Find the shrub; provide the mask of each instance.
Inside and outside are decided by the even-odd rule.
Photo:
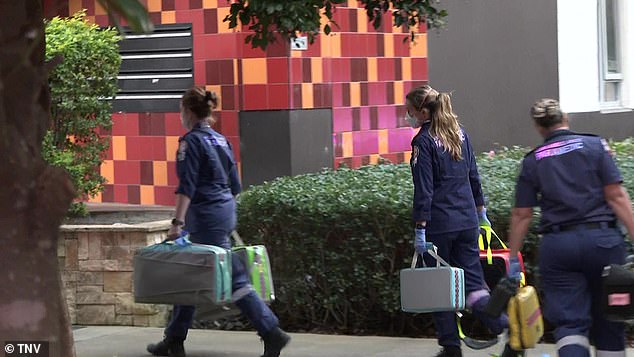
[[[411,263],[413,239],[411,217],[413,190],[409,164],[364,166],[358,170],[342,169],[292,177],[285,177],[248,189],[240,196],[238,210],[239,231],[248,241],[265,244],[269,250],[275,274],[277,301],[274,306],[286,327],[296,330],[321,330],[348,333],[367,333],[397,335],[433,335],[429,315],[413,315],[400,312],[399,271]],[[494,155],[482,154],[477,159],[490,218],[497,233],[506,240],[514,197],[515,183],[521,160],[530,149],[517,147],[499,149]],[[538,284],[536,257],[539,240],[537,229],[539,212],[536,208],[531,227],[522,250],[530,283]],[[621,170],[629,191],[634,187],[634,141],[612,143],[617,163]]]
[[[100,174],[99,167],[102,162],[104,152],[109,146],[109,140],[99,134],[99,130],[107,130],[112,126],[111,111],[111,103],[106,99],[114,97],[117,91],[117,76],[121,61],[118,49],[119,34],[113,29],[100,29],[97,25],[89,24],[85,19],[85,12],[80,12],[69,18],[56,17],[46,23],[46,60],[59,56],[63,57],[61,63],[54,68],[49,77],[52,100],[51,107],[51,124],[43,143],[43,156],[49,163],[65,168],[70,174],[76,189],[78,199],[85,199],[96,194],[102,190],[105,180]],[[81,213],[82,206],[75,205],[74,210]]]

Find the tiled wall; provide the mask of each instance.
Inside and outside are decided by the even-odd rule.
[[[248,33],[230,30],[223,21],[229,10],[229,0],[142,0],[147,6],[154,23],[192,23],[194,35],[194,82],[218,93],[221,99],[216,128],[232,142],[238,161],[240,156],[239,143],[238,112],[245,110],[266,110],[332,108],[335,167],[343,163],[351,167],[377,162],[380,156],[397,163],[409,159],[410,142],[413,132],[404,121],[404,96],[411,87],[427,82],[427,46],[426,33],[420,33],[415,46],[403,41],[408,33],[392,27],[391,19],[386,17],[380,30],[374,30],[364,10],[351,0],[337,8],[334,19],[339,26],[331,36],[319,36],[307,51],[291,51],[288,43],[279,41],[264,51],[243,44]],[[112,147],[102,167],[102,175],[108,179],[105,191],[93,201],[153,204],[173,204],[176,181],[174,160],[178,137],[183,134],[177,113],[117,113],[113,115]],[[108,25],[108,17],[94,0],[69,0],[68,13],[86,8],[90,20],[102,25]]]

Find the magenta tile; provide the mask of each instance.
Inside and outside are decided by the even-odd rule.
[[[342,157],[343,155],[342,137],[341,133],[333,133],[333,146],[335,154],[335,157]]]
[[[378,153],[379,144],[377,131],[361,131],[352,133],[353,143],[353,152],[354,156],[375,154]]]
[[[333,108],[333,132],[337,133],[351,131],[353,130],[353,126],[352,109],[350,108]]]
[[[399,106],[395,106],[396,114],[396,126],[399,127],[409,127],[409,123],[405,120],[407,110],[405,106],[403,105],[397,105]]]
[[[360,130],[369,130],[373,128],[371,128],[370,111],[370,107],[365,106],[360,108]]]
[[[411,141],[415,133],[414,129],[408,127],[404,128],[392,129],[388,131],[388,148],[389,152],[398,152],[407,151],[411,150]]]
[[[396,128],[396,108],[393,106],[378,106],[378,129],[386,129]]]
[[[368,108],[370,109],[370,129],[375,130],[379,128],[378,111],[378,107],[373,106],[373,107]]]

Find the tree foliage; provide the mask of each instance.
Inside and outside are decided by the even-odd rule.
[[[231,5],[229,15],[223,20],[229,23],[229,28],[235,28],[241,25],[254,32],[246,37],[246,42],[251,43],[252,47],[265,49],[269,43],[275,41],[277,33],[285,38],[290,37],[296,37],[298,33],[305,33],[312,44],[316,35],[322,32],[327,35],[338,26],[333,20],[333,15],[337,8],[347,0],[268,0],[264,1],[234,0]],[[423,24],[432,29],[445,25],[446,10],[437,8],[438,0],[360,0],[359,3],[364,7],[370,21],[376,30],[381,28],[384,16],[391,16],[395,27],[407,28],[410,32],[410,39],[414,40],[417,28]],[[322,27],[322,14],[326,20]]]
[[[51,125],[45,136],[43,144],[43,157],[51,164],[64,168],[69,172],[77,193],[77,198],[84,199],[101,191],[106,180],[99,174],[99,167],[103,159],[103,154],[110,142],[99,134],[99,129],[108,129],[112,126],[111,111],[111,102],[103,99],[113,97],[117,91],[117,76],[121,62],[118,47],[119,35],[115,29],[101,29],[97,26],[86,21],[84,12],[80,12],[69,18],[54,18],[46,23],[46,58],[50,59],[61,55],[61,61],[50,74],[49,81],[52,99],[51,108]],[[75,204],[76,209],[84,206],[80,204]]]

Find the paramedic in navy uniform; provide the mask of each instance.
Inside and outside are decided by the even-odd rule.
[[[449,94],[439,93],[428,85],[412,89],[406,96],[407,118],[411,126],[420,129],[412,141],[412,151],[411,166],[414,184],[413,219],[416,224],[415,233],[415,248],[417,253],[424,253],[429,246],[427,242],[432,243],[438,248],[438,254],[453,266],[463,268],[465,276],[465,291],[467,307],[495,334],[500,334],[508,325],[508,320],[505,314],[495,319],[487,317],[483,311],[490,297],[489,290],[484,280],[478,249],[479,225],[490,225],[484,205],[484,200],[474,154],[467,135],[460,126],[457,117],[452,110]],[[448,356],[462,356],[459,337],[454,312],[441,312],[433,314],[439,344],[443,347],[437,357]],[[428,255],[424,255],[428,265],[435,264]]]
[[[241,188],[231,147],[225,137],[213,130],[210,126],[215,122],[211,111],[217,107],[217,98],[215,94],[199,87],[193,87],[183,95],[181,103],[181,122],[188,131],[179,141],[177,156],[177,175],[179,179],[179,185],[176,192],[176,216],[168,233],[168,238],[175,239],[182,234],[181,226],[186,225],[191,242],[231,248],[229,237],[236,224],[236,207],[235,196],[240,192]],[[253,290],[249,283],[245,267],[235,255],[232,260],[232,300],[250,321],[264,341],[264,357],[276,357],[291,338],[278,327],[278,319]],[[195,307],[176,305],[174,309],[172,318],[165,330],[165,338],[157,344],[149,344],[147,350],[157,356],[185,357],[183,344],[193,320]]]
[[[616,225],[616,217],[627,227],[630,237],[634,237],[634,221],[629,196],[621,185],[622,179],[605,140],[593,135],[573,133],[569,130],[567,115],[561,112],[558,101],[551,99],[542,99],[533,105],[531,113],[536,129],[545,140],[543,144],[525,156],[517,182],[514,207],[511,218],[510,245],[512,261],[508,276],[517,279],[518,271],[517,253],[520,249],[532,219],[533,206],[541,206],[540,230],[543,235],[539,251],[539,268],[543,293],[544,316],[555,326],[554,336],[557,341],[558,356],[590,357],[590,339],[594,341],[597,357],[625,357],[624,324],[607,321],[601,314],[601,274],[604,266],[614,263],[624,264],[626,251],[623,237]]]

